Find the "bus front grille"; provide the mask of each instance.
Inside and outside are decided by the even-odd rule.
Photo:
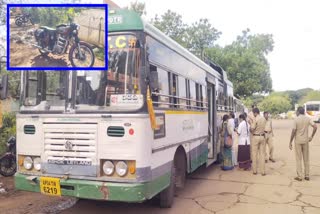
[[[97,132],[98,124],[92,124],[58,123],[44,123],[44,152],[47,164],[72,165],[74,168],[74,165],[94,166],[96,165],[97,149],[96,151]]]

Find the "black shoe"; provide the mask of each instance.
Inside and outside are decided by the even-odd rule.
[[[262,173],[262,176],[266,176],[266,173]]]
[[[270,158],[269,160],[274,163],[277,162],[275,160]]]
[[[297,181],[302,181],[302,179],[298,177],[293,178]]]
[[[311,179],[309,177],[305,177],[305,180],[309,181]]]
[[[265,160],[265,163],[268,163],[268,160]]]
[[[257,172],[253,172],[253,175],[257,175]]]

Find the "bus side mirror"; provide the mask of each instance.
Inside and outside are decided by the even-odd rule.
[[[7,98],[8,94],[8,75],[2,75],[2,77],[0,79],[0,99],[3,100]]]

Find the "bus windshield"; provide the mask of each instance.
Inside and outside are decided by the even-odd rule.
[[[23,84],[25,85],[23,93],[23,97],[22,110],[38,110],[42,111],[44,110],[48,111],[53,110],[64,110],[66,93],[66,88],[68,77],[69,72],[65,71],[54,72],[52,71],[29,71],[25,72]]]
[[[78,71],[76,81],[76,110],[85,110],[83,111],[100,110],[115,111],[136,110],[142,107],[143,101],[143,97],[140,90],[140,72],[139,74],[141,60],[140,47],[140,43],[135,36],[130,34],[126,35],[120,34],[122,35],[113,35],[108,37],[108,71]]]

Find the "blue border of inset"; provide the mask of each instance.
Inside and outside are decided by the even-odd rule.
[[[53,70],[51,71],[62,70],[108,70],[107,50],[108,46],[108,42],[107,38],[108,34],[108,4],[7,4],[7,23],[6,21],[7,29],[7,70],[23,71],[24,70],[44,70],[48,71]],[[13,7],[90,7],[94,8],[99,7],[99,8],[104,7],[105,9],[105,67],[10,67],[10,37],[9,39],[10,31],[10,8],[12,8]]]

